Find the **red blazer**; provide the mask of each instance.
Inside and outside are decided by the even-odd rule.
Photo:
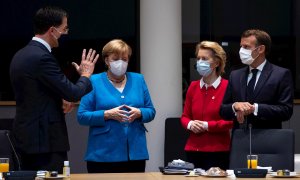
[[[191,120],[200,120],[208,122],[208,131],[204,132],[205,133],[196,134],[189,130],[190,134],[185,147],[185,151],[197,151],[208,152],[229,151],[230,147],[230,130],[233,126],[233,121],[226,121],[221,118],[219,114],[220,107],[227,87],[228,81],[222,78],[219,85],[216,89],[213,87],[209,87],[206,89],[205,85],[200,89],[200,80],[192,82],[187,92],[186,97],[183,113],[181,119],[182,126],[186,129],[188,124]]]

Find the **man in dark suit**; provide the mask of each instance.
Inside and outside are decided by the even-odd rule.
[[[286,121],[289,120],[293,112],[293,84],[291,72],[287,69],[272,64],[266,59],[266,55],[270,52],[271,44],[271,38],[267,33],[261,30],[247,30],[242,35],[240,44],[241,46],[239,54],[242,62],[248,66],[231,72],[229,79],[229,83],[220,110],[220,115],[225,119],[231,120],[236,119],[234,129],[251,123],[253,128],[266,129],[271,129],[282,128],[282,121]]]
[[[17,149],[21,157],[21,166],[23,170],[49,170],[61,172],[63,165],[63,161],[67,159],[67,152],[69,148],[68,134],[64,116],[64,112],[70,111],[70,103],[62,104],[65,102],[76,102],[84,95],[91,91],[92,87],[89,78],[93,72],[95,64],[99,56],[94,50],[90,49],[88,53],[83,49],[81,65],[73,64],[80,75],[78,80],[75,85],[67,79],[58,65],[57,61],[51,53],[51,49],[59,45],[58,40],[61,36],[68,33],[67,13],[62,9],[55,7],[46,7],[38,10],[34,19],[34,25],[35,35],[27,46],[18,51],[14,56],[10,66],[10,75],[11,81],[15,95],[16,105],[16,115],[13,127],[13,133]]]

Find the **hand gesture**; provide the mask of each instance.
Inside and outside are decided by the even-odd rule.
[[[124,110],[122,110],[124,107],[124,105],[120,105],[122,106],[119,106],[115,108],[108,110],[105,111],[104,114],[105,119],[111,119],[116,120],[120,122],[123,122],[128,121],[129,117],[128,119],[128,112]]]
[[[92,74],[94,70],[95,65],[99,57],[99,55],[98,53],[95,57],[96,51],[92,49],[89,49],[88,53],[86,55],[86,49],[83,49],[82,56],[81,64],[80,65],[76,64],[78,63],[72,62],[72,64],[76,69],[78,73],[82,76],[85,76],[89,78]]]
[[[67,101],[63,99],[62,101],[63,103],[62,104],[62,108],[64,113],[68,113],[72,111],[74,107],[74,103],[70,102]]]
[[[205,129],[203,121],[197,120],[193,120],[191,124],[190,129],[192,132],[196,134],[201,133],[207,130]]]
[[[236,116],[237,120],[240,124],[244,122],[244,116],[250,115],[250,114],[254,113],[255,108],[256,107],[248,102],[235,102],[233,106],[233,108],[234,108],[236,112]]]
[[[250,114],[254,113],[255,108],[254,105],[253,105],[248,102],[235,102],[233,106],[236,112],[239,111],[241,111],[244,115],[245,116],[249,115]]]
[[[130,123],[134,121],[136,119],[141,117],[141,113],[140,109],[133,107],[125,105],[123,106],[129,110],[128,113],[129,117],[128,118],[130,119],[128,119]]]

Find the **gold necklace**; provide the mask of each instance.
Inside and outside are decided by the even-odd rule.
[[[117,80],[111,79],[108,75],[107,73],[107,75],[108,79],[114,83],[122,83],[125,79],[126,75],[125,77],[125,74],[121,80]]]

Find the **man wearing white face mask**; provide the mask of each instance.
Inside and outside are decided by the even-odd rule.
[[[229,79],[229,82],[220,111],[220,115],[224,118],[230,120],[235,119],[235,128],[239,127],[239,124],[247,125],[251,123],[253,128],[266,129],[271,129],[282,128],[282,121],[286,121],[289,120],[293,112],[293,84],[291,72],[287,69],[271,64],[266,58],[271,48],[271,38],[267,33],[261,30],[252,29],[245,31],[242,35],[240,43],[241,47],[239,52],[241,61],[244,64],[249,65],[245,67],[231,72]]]

